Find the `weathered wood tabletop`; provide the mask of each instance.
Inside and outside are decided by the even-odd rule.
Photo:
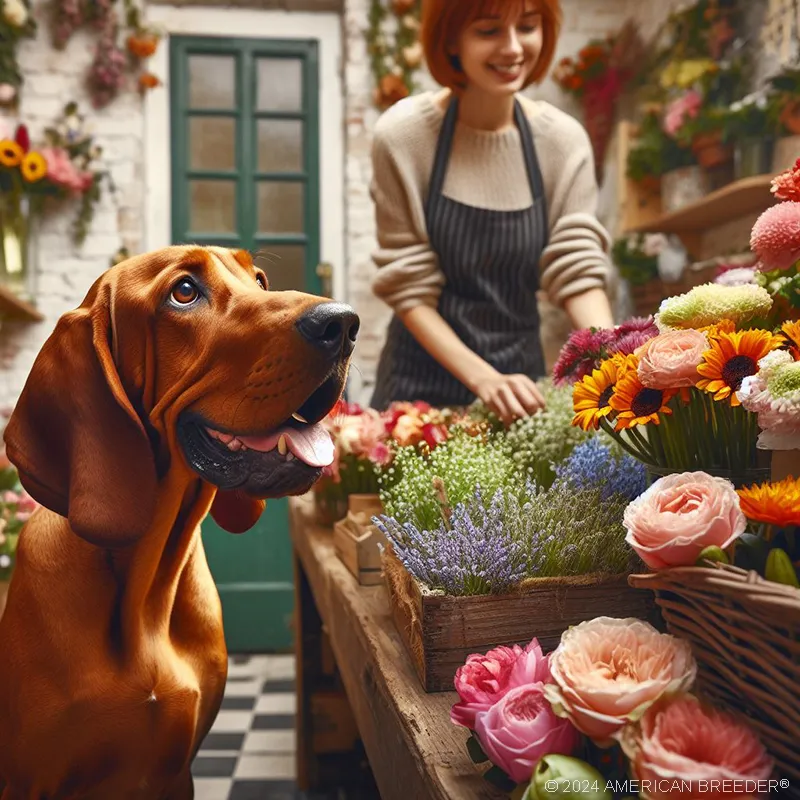
[[[331,646],[341,679],[382,800],[499,800],[506,796],[486,782],[466,752],[467,731],[450,723],[449,711],[458,696],[453,692],[425,694],[392,620],[385,586],[360,586],[335,553],[331,531],[313,523],[313,502],[309,496],[291,499],[291,534],[295,558],[297,603],[296,622],[301,629],[317,611]],[[303,651],[306,634],[298,633],[298,782],[307,784],[309,731],[303,727],[309,716],[301,705],[309,702],[307,682],[303,673],[310,658]],[[312,601],[316,609],[307,608]]]

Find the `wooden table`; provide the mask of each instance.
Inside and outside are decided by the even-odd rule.
[[[472,763],[466,751],[467,730],[451,724],[448,712],[457,698],[456,692],[425,694],[392,621],[385,586],[361,587],[335,554],[331,531],[313,523],[313,501],[309,496],[291,499],[291,534],[295,564],[297,684],[297,770],[300,789],[325,788],[325,784],[336,782],[337,765],[345,771],[353,767],[341,751],[361,741],[382,800],[478,800],[499,800],[508,797],[482,779],[482,769]],[[349,731],[349,719],[354,720],[354,730]]]

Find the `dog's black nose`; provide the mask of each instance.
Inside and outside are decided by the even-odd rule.
[[[351,307],[345,304],[332,302],[326,302],[318,305],[309,310],[297,321],[296,326],[301,335],[308,341],[320,349],[332,355],[340,354],[345,357],[349,356],[353,351],[360,323],[359,317]]]

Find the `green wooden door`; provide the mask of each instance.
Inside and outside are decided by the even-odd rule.
[[[254,253],[268,275],[272,290],[297,289],[318,293],[319,217],[318,57],[315,41],[179,37],[170,38],[172,205],[172,242],[242,247]],[[272,500],[258,524],[246,534],[235,536],[221,530],[210,517],[203,523],[203,537],[209,563],[222,599],[227,644],[231,652],[268,652],[291,648],[293,595],[287,500]]]

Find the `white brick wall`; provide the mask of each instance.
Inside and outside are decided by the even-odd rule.
[[[43,0],[37,0],[33,10],[40,25],[37,39],[23,41],[19,51],[19,59],[26,81],[17,118],[28,125],[33,143],[38,143],[44,128],[54,123],[68,100],[77,101],[100,145],[104,148],[103,163],[110,173],[117,190],[111,194],[106,183],[89,235],[81,248],[73,247],[70,236],[70,227],[78,208],[75,202],[67,202],[61,210],[44,218],[38,239],[38,306],[46,319],[38,323],[4,322],[0,331],[0,407],[12,405],[20,392],[36,355],[61,314],[79,304],[94,280],[105,270],[112,256],[123,243],[134,251],[140,248],[142,209],[142,115],[140,97],[134,92],[128,92],[102,111],[94,111],[84,88],[86,72],[94,54],[94,35],[78,32],[61,53],[50,45],[48,20]]]

